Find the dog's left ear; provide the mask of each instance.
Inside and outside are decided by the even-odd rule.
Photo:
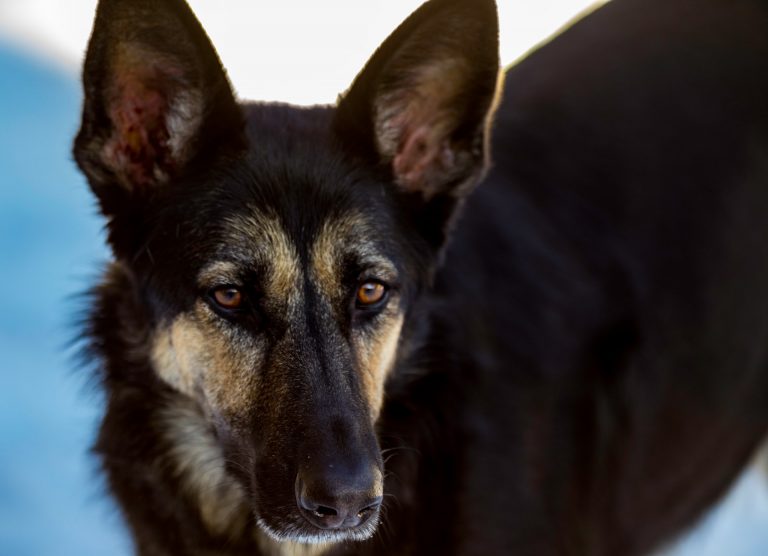
[[[468,193],[481,177],[486,165],[487,130],[494,102],[499,71],[497,14],[494,0],[431,0],[416,11],[382,44],[339,103],[335,124],[338,135],[352,149],[389,167],[397,184],[403,191],[420,195],[426,201],[443,195],[458,200]]]

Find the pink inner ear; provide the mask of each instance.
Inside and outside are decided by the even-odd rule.
[[[168,178],[174,166],[169,145],[169,135],[166,123],[169,108],[167,99],[161,92],[146,85],[147,78],[133,72],[123,76],[115,85],[116,91],[109,105],[109,115],[113,125],[113,134],[104,146],[104,155],[107,163],[131,187],[145,187]]]
[[[392,163],[394,172],[400,184],[409,191],[422,191],[426,198],[430,198],[437,192],[439,185],[436,179],[436,175],[452,166],[454,161],[454,155],[448,140],[442,139],[436,131],[436,125],[424,124],[406,132]]]

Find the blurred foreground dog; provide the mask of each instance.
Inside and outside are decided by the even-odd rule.
[[[107,409],[96,448],[142,555],[326,554],[449,555],[644,555],[691,523],[726,490],[766,433],[768,393],[768,4],[754,0],[616,0],[511,70],[492,126],[498,72],[496,11],[492,0],[430,0],[383,44],[334,108],[237,103],[206,33],[182,0],[101,0],[85,65],[85,105],[74,153],[105,214],[115,259],[95,293],[88,333],[107,393]],[[492,171],[473,194],[487,167],[489,127],[493,127]]]

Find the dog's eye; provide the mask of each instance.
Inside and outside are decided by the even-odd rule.
[[[359,286],[356,296],[356,300],[358,307],[371,307],[383,302],[386,297],[388,290],[386,286],[380,282],[374,281],[368,281]]]
[[[239,289],[231,286],[225,286],[214,289],[211,293],[211,296],[215,303],[221,308],[228,311],[232,311],[240,308],[243,306],[245,296]]]

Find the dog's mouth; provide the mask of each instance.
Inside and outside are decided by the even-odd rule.
[[[304,515],[304,511],[297,512],[293,511],[284,518],[273,518],[256,515],[256,521],[259,528],[272,540],[280,543],[287,542],[306,544],[333,544],[348,541],[363,541],[371,538],[375,533],[379,523],[380,509],[378,506],[361,512],[359,516],[333,527],[319,527]],[[315,517],[322,519],[327,518],[327,514],[319,511]]]

